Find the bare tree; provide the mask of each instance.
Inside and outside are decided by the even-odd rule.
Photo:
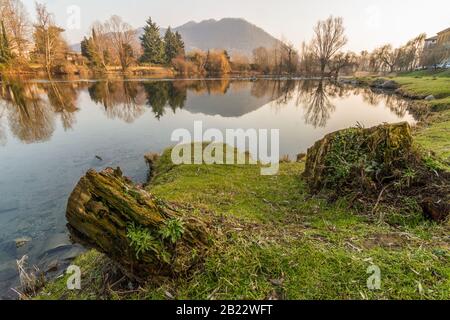
[[[106,22],[104,26],[109,35],[113,49],[118,58],[123,71],[127,70],[136,59],[136,51],[138,46],[136,38],[136,31],[127,23],[123,21],[121,17],[114,15]]]
[[[105,70],[108,64],[110,59],[110,55],[109,51],[111,47],[111,41],[108,36],[108,32],[103,24],[97,21],[92,26],[92,35],[95,47],[95,48],[100,59],[103,67]]]
[[[339,52],[331,59],[329,63],[329,66],[331,73],[335,75],[333,76],[337,79],[342,69],[355,67],[357,64],[357,57],[355,53],[351,52],[343,53],[345,52]]]
[[[0,16],[5,26],[13,53],[22,58],[24,57],[27,51],[30,41],[31,25],[28,14],[24,5],[20,0],[0,0]]]
[[[253,50],[253,62],[256,67],[258,71],[266,73],[266,74],[271,72],[270,55],[269,51],[264,47],[259,47]]]
[[[395,71],[395,67],[398,65],[400,60],[402,56],[402,50],[398,49],[394,49],[390,43],[379,48],[379,56],[384,65],[388,67],[390,72],[394,72]]]
[[[302,42],[301,47],[299,60],[300,60],[299,64],[300,64],[299,68],[301,72],[307,75],[310,75],[315,73],[316,72],[317,62],[315,55],[312,50],[311,46],[306,43],[307,42]]]
[[[299,57],[298,53],[293,44],[289,42],[284,40],[282,44],[280,46],[280,52],[281,56],[280,63],[280,68],[282,72],[284,71],[289,74],[294,74],[297,70],[299,61]]]
[[[363,52],[362,50],[358,57],[358,70],[361,71],[365,71],[369,70],[370,64],[370,54],[368,51],[364,50]]]
[[[37,21],[34,26],[34,34],[33,34],[35,45],[34,53],[37,57],[43,63],[48,75],[50,76],[51,70],[57,62],[64,60],[64,56],[68,49],[68,47],[62,36],[64,30],[56,25],[53,18],[53,15],[48,12],[46,6],[43,4],[36,3],[36,9]]]
[[[344,33],[345,29],[343,25],[343,18],[330,16],[326,21],[319,21],[314,29],[314,33],[315,35],[312,41],[312,51],[316,57],[320,65],[320,69],[323,76],[326,66],[334,55],[345,46],[348,41]]]

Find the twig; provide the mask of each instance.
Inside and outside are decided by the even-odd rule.
[[[376,212],[378,206],[384,193],[392,184],[393,183],[386,185],[381,191],[379,195],[376,203],[372,211],[372,214],[373,216]]]

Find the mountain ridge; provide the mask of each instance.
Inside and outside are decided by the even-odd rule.
[[[197,49],[204,50],[221,49],[226,50],[231,54],[242,54],[250,57],[254,49],[260,47],[265,47],[270,48],[280,43],[280,40],[271,35],[263,29],[249,22],[243,18],[223,18],[219,20],[213,19],[208,19],[197,22],[192,20],[172,29],[174,32],[178,31],[181,35],[184,41],[187,52]],[[81,48],[79,43],[71,46],[72,50],[80,52]],[[137,39],[143,34],[143,27],[137,29]],[[160,28],[161,37],[165,35],[167,28]]]
[[[178,31],[182,36],[186,46],[186,51],[191,51],[197,49],[205,50],[214,49],[223,49],[232,54],[236,53],[251,56],[254,49],[258,47],[273,47],[281,41],[258,26],[249,22],[243,18],[223,18],[219,20],[213,19],[203,20],[199,22],[191,21],[173,29],[173,31]],[[167,29],[162,27],[160,30],[163,35]]]

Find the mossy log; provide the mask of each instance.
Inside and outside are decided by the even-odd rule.
[[[87,247],[96,249],[115,261],[128,276],[143,282],[153,276],[169,276],[187,271],[195,265],[207,250],[210,237],[207,223],[157,198],[145,190],[134,185],[130,180],[123,176],[121,170],[109,168],[99,173],[91,169],[79,182],[69,198],[66,215],[71,236],[73,240]]]

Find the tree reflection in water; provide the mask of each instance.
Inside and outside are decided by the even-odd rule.
[[[94,82],[88,89],[91,100],[103,106],[106,114],[109,119],[120,119],[128,123],[132,123],[145,113],[145,107],[146,95],[142,86],[139,82],[132,81],[110,80]]]
[[[45,103],[37,85],[33,84],[28,84],[18,81],[3,80],[2,85],[1,96],[6,108],[6,116],[12,135],[25,143],[34,143],[49,140],[55,128],[55,124],[53,111],[49,108],[45,106]]]
[[[327,81],[322,80],[318,81],[303,81],[298,84],[298,92],[296,104],[301,105],[305,108],[305,123],[313,125],[315,128],[320,127],[325,127],[336,108],[331,99],[347,97],[351,95],[357,95],[362,96],[363,101],[369,105],[376,106],[383,104],[390,109],[393,113],[399,117],[404,117],[408,109],[410,102],[394,94],[380,91],[375,91],[371,88],[353,87]]]
[[[63,127],[66,130],[72,129],[74,124],[76,120],[75,116],[75,112],[79,110],[77,107],[77,102],[78,92],[74,85],[67,85],[55,82],[44,83],[43,86],[44,90],[47,92],[48,103],[52,106],[54,113],[60,116]]]
[[[309,81],[304,81],[299,84],[298,89],[297,102],[296,100],[297,105],[302,105],[305,109],[305,123],[312,125],[316,128],[319,127],[325,127],[336,107],[331,103],[330,97],[335,97],[339,95],[343,95],[344,91],[340,88],[334,88],[334,85],[321,80],[317,82]]]
[[[371,105],[376,106],[382,103],[392,111],[393,113],[399,117],[404,117],[406,114],[411,103],[410,101],[390,92],[388,93],[382,90],[362,87],[352,89],[353,94],[362,95],[363,101]]]
[[[410,102],[395,95],[375,92],[369,88],[358,88],[332,83],[328,81],[258,80],[253,82],[243,81],[231,81],[227,79],[212,80],[138,81],[119,79],[109,79],[92,82],[28,82],[17,79],[3,79],[0,85],[0,144],[6,144],[6,121],[12,134],[25,143],[43,142],[50,139],[56,127],[56,118],[59,117],[65,131],[71,129],[76,121],[76,116],[79,92],[87,90],[91,100],[103,108],[107,117],[111,119],[120,119],[128,123],[132,123],[143,115],[149,107],[157,119],[161,119],[169,108],[175,114],[177,110],[185,108],[188,97],[188,91],[192,95],[226,95],[232,86],[232,95],[240,91],[247,92],[255,98],[267,98],[255,101],[260,105],[252,106],[251,110],[261,107],[269,101],[276,108],[280,109],[293,101],[296,105],[304,108],[304,122],[316,127],[325,127],[336,108],[332,103],[333,99],[346,97],[352,94],[361,96],[365,103],[376,106],[383,103],[399,117],[405,116]],[[207,112],[219,112],[221,110],[211,109]]]
[[[1,101],[0,102],[0,146],[2,146],[6,145],[7,141],[6,129],[5,127],[4,120],[3,120],[6,116],[6,112],[7,112],[5,104]]]

